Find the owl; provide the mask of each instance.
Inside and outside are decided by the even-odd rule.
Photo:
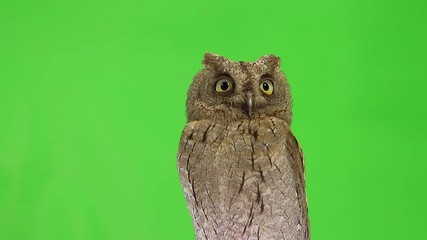
[[[280,68],[280,59],[273,55],[266,55],[253,62],[233,61],[218,55],[206,53],[202,62],[205,67],[195,76],[189,89],[186,104],[187,123],[180,139],[177,165],[181,182],[189,211],[191,215],[197,239],[222,240],[233,239],[269,239],[305,240],[310,239],[308,213],[305,186],[304,160],[302,151],[290,128],[292,117],[292,102],[289,84]]]

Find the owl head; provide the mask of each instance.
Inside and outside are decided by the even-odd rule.
[[[188,121],[193,121],[205,119],[209,119],[217,121],[229,121],[273,116],[282,119],[289,124],[291,123],[292,114],[291,105],[291,97],[289,85],[283,73],[280,69],[280,59],[273,55],[266,55],[253,62],[232,61],[224,57],[210,53],[206,53],[202,62],[204,67],[195,77],[188,91],[187,104],[187,117]]]

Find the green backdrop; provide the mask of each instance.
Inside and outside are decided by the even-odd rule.
[[[186,92],[194,74],[201,68],[202,55],[208,51],[224,55],[232,59],[251,61],[267,53],[274,53],[282,58],[282,67],[291,83],[294,99],[294,116],[293,129],[306,154],[307,186],[313,240],[352,239],[426,239],[427,193],[426,106],[427,2],[411,0],[313,1],[179,1],[93,0],[57,1],[41,0],[37,1],[1,1],[0,6],[0,239],[148,239],[194,239],[191,221],[179,183],[176,167],[176,154],[180,135],[185,123],[185,105]]]

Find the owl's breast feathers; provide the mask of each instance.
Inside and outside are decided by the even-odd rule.
[[[309,239],[309,224],[306,199],[303,155],[297,141],[284,121],[273,117],[252,120],[246,120],[231,122],[212,122],[204,120],[189,122],[182,133],[179,149],[178,162],[179,174],[198,239]]]

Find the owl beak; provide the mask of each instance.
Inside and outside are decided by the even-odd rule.
[[[245,96],[246,101],[246,105],[245,108],[247,109],[245,109],[249,117],[250,116],[251,116],[253,105],[253,101],[252,97],[253,97],[251,92],[247,92]]]

